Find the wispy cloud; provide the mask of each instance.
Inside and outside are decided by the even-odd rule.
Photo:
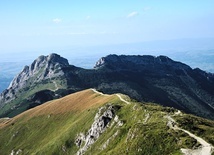
[[[52,21],[57,24],[63,21],[61,20],[63,19],[57,18],[53,19]]]
[[[127,18],[131,18],[138,15],[139,13],[135,11],[130,13],[127,15]]]

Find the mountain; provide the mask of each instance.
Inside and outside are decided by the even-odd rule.
[[[47,96],[47,94],[50,94],[53,90],[53,92],[59,89],[61,89],[66,88],[65,77],[64,78],[65,73],[62,70],[63,67],[69,66],[69,64],[67,60],[63,58],[56,54],[51,54],[47,56],[41,56],[36,59],[30,66],[25,66],[23,70],[14,78],[7,89],[1,93],[0,98],[0,108],[1,108],[0,112],[3,113],[11,110],[13,111],[15,109],[19,111],[15,113],[15,114],[19,113],[25,110],[30,106],[32,105],[26,104],[25,103],[25,102],[29,102],[31,98],[37,94],[42,94],[40,93],[44,92],[43,95]],[[56,94],[55,94],[50,98],[53,99]],[[40,101],[35,101],[38,102]]]
[[[83,155],[81,154],[108,155],[112,154],[116,155],[127,154],[142,155],[151,155],[167,154],[178,155],[192,153],[211,155],[213,151],[214,140],[214,122],[191,115],[186,114],[173,108],[163,107],[156,104],[148,103],[143,104],[132,100],[127,96],[120,94],[114,94],[110,95],[101,93],[93,89],[89,89],[83,91],[77,92],[56,100],[50,101],[20,114],[13,118],[8,118],[0,119],[0,155],[17,154],[44,154],[48,155],[71,154]]]
[[[104,79],[109,82],[102,82],[97,88],[107,93],[113,93],[117,91],[126,94],[139,101],[146,101],[159,103],[163,105],[177,108],[185,111],[191,113],[205,117],[213,119],[214,107],[214,74],[207,73],[197,68],[193,69],[186,65],[182,63],[174,61],[169,58],[165,56],[154,57],[152,56],[125,56],[109,55],[109,56],[102,58],[96,63],[95,68],[96,69],[101,71],[105,70],[106,73],[109,74],[110,80],[108,78]]]
[[[14,79],[9,88],[2,93],[0,99],[0,103],[1,107],[0,112],[1,116],[14,116],[23,111],[41,104],[48,100],[55,99],[71,93],[90,88],[95,88],[100,91],[108,94],[121,93],[125,94],[138,101],[145,102],[150,102],[157,103],[162,105],[176,108],[195,115],[211,119],[214,119],[214,75],[203,71],[197,68],[193,69],[186,65],[180,62],[177,62],[165,56],[160,56],[156,57],[146,55],[142,56],[138,55],[133,56],[119,55],[109,55],[98,60],[93,69],[84,69],[68,64],[67,60],[56,54],[50,54],[52,55],[39,57],[31,66],[25,67],[23,71]]]

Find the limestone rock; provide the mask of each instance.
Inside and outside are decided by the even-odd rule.
[[[111,106],[105,107],[101,107],[96,115],[94,119],[94,121],[91,127],[85,135],[82,133],[80,133],[77,137],[75,141],[75,143],[79,148],[80,146],[79,152],[78,150],[77,155],[81,155],[85,153],[90,146],[91,145],[96,141],[99,137],[106,129],[110,121],[114,118],[115,114],[115,112],[114,107],[110,105]]]
[[[64,75],[64,72],[62,70],[63,67],[69,66],[68,60],[56,54],[51,54],[47,56],[41,56],[36,59],[30,66],[25,66],[23,70],[16,76],[10,84],[8,88],[0,94],[0,107],[1,107],[8,102],[13,100],[14,98],[15,100],[16,94],[17,92],[28,85],[31,85],[47,79],[49,79],[62,76]]]

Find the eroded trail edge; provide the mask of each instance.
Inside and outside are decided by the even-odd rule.
[[[175,130],[179,130],[182,131],[186,133],[191,137],[197,140],[201,145],[202,146],[196,149],[186,149],[182,148],[181,150],[184,155],[211,155],[213,153],[214,149],[214,147],[203,139],[202,138],[195,135],[189,131],[186,130],[181,128],[176,125],[177,124],[175,120],[169,115],[168,115],[164,117],[168,120],[167,127],[168,125],[171,129]]]

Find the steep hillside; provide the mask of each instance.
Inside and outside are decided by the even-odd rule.
[[[95,65],[94,69],[84,69],[68,64],[68,61],[56,54],[52,54],[48,56],[41,56],[32,63],[32,65],[25,67],[23,71],[14,79],[9,88],[0,95],[0,117],[12,117],[28,109],[41,104],[49,100],[58,98],[74,92],[90,88],[94,88],[105,93],[115,93],[119,92],[125,94],[138,101],[143,102],[154,102],[162,105],[176,108],[195,115],[214,120],[214,75],[210,73],[207,73],[199,69],[193,69],[186,65],[180,62],[177,62],[165,56],[160,56],[156,57],[152,56],[141,56],[109,55],[100,59]]]
[[[153,104],[143,104],[134,102],[127,96],[120,94],[106,95],[91,89],[72,94],[60,99],[50,101],[27,111],[13,118],[9,119],[5,118],[0,120],[0,155],[17,154],[47,154],[45,155],[54,154],[58,155],[61,154],[92,154],[96,155],[109,154],[119,155],[123,154],[144,155],[168,154],[177,155],[194,151],[199,153],[203,151],[203,154],[210,155],[212,151],[214,143],[213,139],[214,127],[214,122],[197,117],[185,114],[172,108],[163,107]]]
[[[50,100],[57,97],[55,92],[60,89],[66,89],[67,87],[65,76],[65,74],[62,70],[63,67],[70,66],[67,60],[63,58],[56,54],[51,54],[47,56],[41,56],[36,59],[31,65],[25,66],[23,70],[15,77],[8,88],[0,94],[0,115],[13,116],[26,110],[36,105],[43,103],[48,100],[39,99],[31,101],[38,93],[44,98],[46,98]]]

